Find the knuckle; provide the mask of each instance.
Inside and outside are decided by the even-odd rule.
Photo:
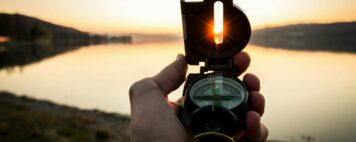
[[[139,94],[141,94],[150,90],[158,88],[157,87],[157,86],[151,78],[147,78],[140,80],[134,83],[130,86],[129,93],[130,99],[135,96]]]
[[[147,82],[147,78],[137,81],[130,86],[129,93],[131,95],[135,94],[137,91],[138,90],[144,86],[145,86],[146,83],[147,85],[148,80]]]

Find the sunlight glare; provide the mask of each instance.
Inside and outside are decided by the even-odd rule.
[[[224,24],[223,17],[223,3],[220,1],[216,1],[214,4],[214,39],[216,44],[221,44],[223,41],[223,28],[224,30],[223,25]]]

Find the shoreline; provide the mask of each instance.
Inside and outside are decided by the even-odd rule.
[[[99,110],[89,110],[81,109],[71,106],[57,104],[50,101],[40,100],[28,97],[24,95],[19,96],[8,92],[0,91],[0,142],[21,142],[25,141],[30,142],[126,142],[130,141],[130,116],[116,113],[110,113]],[[286,142],[279,140],[268,140],[265,142]]]
[[[87,142],[102,141],[108,142],[129,141],[130,133],[129,129],[130,125],[130,117],[126,115],[105,112],[97,110],[84,110],[73,107],[63,105],[59,105],[52,102],[34,99],[24,96],[17,96],[11,93],[5,92],[0,92],[0,141],[5,142],[27,141],[46,142],[57,141],[55,142],[78,141],[85,141]]]

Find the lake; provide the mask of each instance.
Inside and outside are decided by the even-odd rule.
[[[270,131],[269,139],[275,139],[289,141],[303,141],[302,137],[310,136],[319,142],[352,142],[356,141],[356,110],[356,54],[348,53],[294,51],[270,48],[266,48],[259,46],[250,45],[244,50],[251,55],[252,62],[248,72],[258,75],[262,83],[261,91],[266,97],[266,110],[262,120],[266,124]],[[21,67],[9,68],[0,70],[0,90],[12,92],[20,95],[24,94],[31,97],[48,100],[58,103],[86,109],[98,109],[110,112],[129,114],[130,110],[128,91],[131,84],[136,81],[149,76],[153,76],[168,64],[175,60],[177,53],[184,53],[183,42],[177,41],[170,42],[148,42],[129,44],[115,44],[88,46]],[[182,93],[182,87],[170,94],[170,99],[174,100],[180,97]],[[198,72],[199,68],[190,66],[188,72]]]

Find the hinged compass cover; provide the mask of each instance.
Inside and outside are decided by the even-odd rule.
[[[249,21],[246,15],[235,5],[234,5],[232,0],[205,0],[202,2],[186,2],[183,0],[181,0],[181,8],[183,24],[184,37],[184,41],[186,56],[188,64],[194,65],[198,65],[201,61],[212,60],[227,60],[243,49],[248,44],[251,34],[251,29]],[[223,15],[222,19],[223,25],[223,31],[222,36],[224,42],[217,44],[214,39],[216,35],[214,32],[214,4],[220,1],[223,5]],[[214,62],[216,61],[209,61]]]

